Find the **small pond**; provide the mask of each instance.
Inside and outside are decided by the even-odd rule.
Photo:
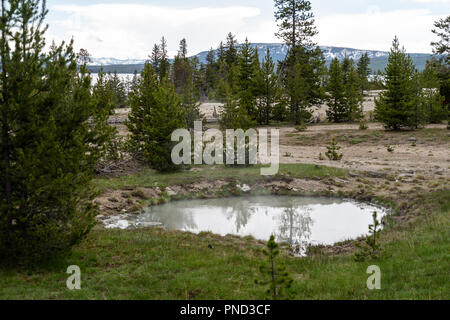
[[[330,245],[343,241],[357,238],[368,234],[373,212],[377,211],[380,219],[386,215],[386,211],[374,205],[348,200],[314,197],[263,196],[265,197],[246,197],[200,200],[177,201],[162,205],[147,208],[144,213],[137,215],[125,215],[112,217],[104,221],[106,228],[119,228],[123,229],[156,226],[162,226],[170,230],[178,230],[196,233],[207,231],[224,236],[229,234],[241,236],[251,236],[260,240],[268,240],[272,234],[276,236],[277,241],[290,244],[293,248],[297,248],[299,255],[309,245]]]

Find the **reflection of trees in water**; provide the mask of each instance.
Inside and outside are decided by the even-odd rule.
[[[162,207],[157,208],[157,212],[151,209],[146,214],[144,219],[145,221],[158,222],[163,224],[167,229],[172,230],[197,230],[198,228],[192,213],[186,210],[186,208],[182,207],[171,206],[167,208],[160,206]]]
[[[314,222],[310,215],[312,210],[305,206],[297,206],[291,203],[283,212],[280,217],[279,222],[278,235],[276,233],[277,241],[287,243],[290,245],[295,254],[303,255],[305,253],[306,249],[310,242],[311,234],[311,228]]]
[[[256,209],[253,207],[251,207],[250,201],[242,199],[237,201],[234,199],[228,199],[228,200],[224,209],[224,214],[228,220],[235,220],[236,233],[240,233],[241,229],[245,228],[249,222],[251,216],[255,213]]]

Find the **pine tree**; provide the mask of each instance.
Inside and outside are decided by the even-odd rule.
[[[207,94],[209,94],[209,91],[214,89],[216,87],[218,76],[218,64],[216,63],[216,59],[215,54],[213,49],[211,48],[207,55],[206,60],[205,80],[207,89]]]
[[[434,48],[433,52],[438,55],[446,55],[445,60],[448,64],[450,61],[450,16],[448,16],[444,19],[440,19],[439,21],[436,21],[434,25],[436,29],[431,30],[433,33],[441,39],[437,42],[432,42],[431,44]]]
[[[108,89],[112,92],[113,98],[112,102],[113,106],[114,109],[119,108],[123,108],[127,107],[127,95],[125,83],[121,80],[116,71],[112,74],[108,75],[107,83]]]
[[[254,127],[255,123],[248,114],[246,109],[240,106],[236,98],[232,93],[230,88],[228,87],[226,94],[226,101],[224,106],[223,111],[220,116],[220,125],[223,130],[232,129],[241,129],[245,131],[249,129]]]
[[[159,87],[154,96],[155,103],[150,110],[149,122],[146,123],[145,130],[148,140],[143,141],[144,145],[144,157],[146,161],[152,168],[162,172],[169,172],[178,170],[180,167],[173,163],[171,157],[172,150],[176,143],[171,141],[172,134],[175,130],[186,127],[186,116],[179,97],[176,93],[172,84],[165,80]]]
[[[361,84],[359,75],[357,70],[352,62],[349,67],[347,78],[347,82],[345,85],[345,100],[347,115],[346,120],[351,122],[361,120],[363,116],[363,96],[361,90]]]
[[[102,156],[102,149],[108,134],[100,130],[107,126],[108,112],[96,108],[91,95],[91,78],[84,63],[78,70],[77,57],[73,50],[73,43],[52,46],[48,53],[44,53],[46,27],[43,22],[47,13],[45,1],[1,0],[0,39],[0,150],[1,154],[0,169],[0,258],[13,260],[44,259],[67,251],[74,245],[80,242],[95,224],[96,209],[92,203],[94,192],[91,185],[94,167]]]
[[[438,73],[438,77],[440,81],[440,94],[444,97],[443,106],[447,113],[448,129],[450,129],[450,39],[450,16],[446,17],[448,18],[437,20],[434,25],[436,29],[432,30],[433,33],[441,39],[437,42],[432,42],[433,50],[434,54],[441,55],[438,60],[437,58],[433,58],[430,62],[430,64],[433,64],[436,69]]]
[[[269,48],[262,63],[261,71],[257,73],[256,82],[257,91],[258,99],[258,115],[257,119],[260,124],[264,124],[268,125],[271,119],[274,107],[274,106],[278,101],[280,97],[280,89],[278,85],[277,76],[275,72],[275,65],[271,56]]]
[[[185,38],[183,38],[180,42],[179,49],[179,53],[178,51],[179,56],[183,59],[186,59],[187,57],[187,42]]]
[[[197,90],[195,90],[195,86],[192,77],[188,79],[182,98],[182,105],[184,109],[184,112],[186,116],[186,127],[190,129],[194,128],[194,122],[200,120],[201,116],[199,106],[200,108],[199,99],[199,95]]]
[[[114,111],[115,107],[115,95],[105,73],[104,73],[102,68],[100,68],[95,85],[93,86],[92,93],[93,98],[95,105],[96,103],[96,108],[103,110],[109,114],[112,115]]]
[[[279,72],[283,82],[283,86],[285,93],[289,98],[289,106],[291,117],[297,125],[303,123],[310,121],[312,116],[311,109],[313,106],[321,103],[324,97],[324,91],[322,87],[322,77],[325,71],[325,61],[323,53],[317,46],[316,48],[312,38],[318,33],[314,24],[314,16],[311,11],[312,10],[310,1],[298,0],[275,0],[276,11],[275,15],[276,19],[279,23],[279,31],[276,35],[282,39],[290,48],[285,60],[281,64]]]
[[[342,62],[341,69],[342,67],[343,80],[343,84],[346,85],[347,85],[350,72],[351,69],[354,63],[353,59],[350,59],[346,54]]]
[[[370,64],[371,60],[369,57],[367,51],[360,59],[358,62],[357,66],[358,74],[360,79],[361,89],[362,95],[364,95],[364,91],[368,89],[369,80],[368,78],[371,72],[370,68]]]
[[[268,280],[255,280],[255,283],[264,286],[269,286],[266,292],[266,297],[274,300],[285,299],[289,299],[289,293],[287,292],[290,288],[293,282],[293,280],[289,274],[284,264],[279,262],[277,258],[280,255],[279,246],[276,242],[273,234],[267,244],[267,249],[263,251],[268,260],[268,265],[264,264],[260,266],[260,272],[262,276],[268,278]]]
[[[238,62],[238,47],[237,42],[234,35],[230,32],[227,36],[226,44],[224,50],[225,61],[228,71],[234,64],[235,66]]]
[[[166,78],[161,84],[150,63],[146,63],[139,80],[139,84],[131,94],[131,111],[127,122],[127,126],[131,134],[129,143],[131,147],[130,148],[138,158],[156,170],[164,172],[176,170],[178,167],[174,165],[171,159],[172,148],[176,145],[171,140],[171,136],[174,130],[185,127],[186,125],[186,119],[181,100]]]
[[[276,35],[292,48],[301,47],[312,47],[316,45],[311,40],[314,36],[318,34],[317,30],[314,24],[314,16],[311,11],[312,9],[310,1],[300,0],[275,0],[275,4],[276,10],[275,17],[278,23],[279,31]]]
[[[170,63],[168,59],[167,43],[165,38],[163,37],[162,36],[160,47],[160,53],[159,74],[159,78],[161,83],[166,77],[168,77],[170,70]]]
[[[256,103],[255,90],[254,86],[255,84],[255,74],[257,71],[254,64],[255,58],[255,50],[251,46],[247,38],[242,46],[238,59],[238,88],[239,103],[241,107],[246,109],[248,115],[252,117],[256,117],[255,107]]]
[[[129,138],[130,151],[132,152],[133,156],[143,161],[144,153],[144,143],[149,140],[147,127],[151,121],[150,118],[151,110],[156,103],[155,100],[155,95],[159,84],[159,80],[150,63],[146,63],[139,78],[135,74],[135,84],[133,85],[129,94],[129,103],[131,108],[126,125],[131,134]]]
[[[427,119],[429,123],[442,123],[442,121],[447,119],[447,111],[443,104],[445,99],[440,93],[440,81],[437,68],[431,63],[427,63],[426,67],[420,76],[421,87],[422,89],[421,102],[423,106],[427,113]]]
[[[398,130],[404,128],[408,128],[412,129],[417,127],[423,119],[418,116],[416,110],[418,102],[418,91],[416,87],[415,79],[416,71],[414,65],[410,56],[405,53],[405,49],[400,49],[400,45],[397,37],[395,37],[385,72],[385,91],[381,93],[379,99],[376,100],[375,116],[377,120],[383,123],[387,129]]]
[[[322,80],[323,76],[326,71],[323,53],[319,47],[312,50],[299,47],[294,50],[291,50],[287,59],[284,63],[287,67],[283,72],[283,87],[288,99],[289,110],[291,119],[298,125],[311,121],[312,115],[312,107],[321,104],[325,96]]]
[[[161,52],[160,47],[158,44],[155,44],[153,48],[152,53],[150,57],[150,61],[155,72],[155,73],[159,75],[160,73],[161,56]]]
[[[327,88],[329,96],[327,99],[328,108],[326,112],[329,120],[333,122],[343,122],[347,120],[348,114],[346,106],[345,95],[345,89],[342,68],[340,61],[336,57],[332,62],[330,66],[329,74],[329,78]]]
[[[171,79],[177,93],[179,94],[183,94],[186,85],[189,78],[192,77],[192,71],[191,66],[187,57],[187,46],[186,41],[184,38],[180,43],[180,48],[178,53],[173,63],[172,68],[172,75]]]

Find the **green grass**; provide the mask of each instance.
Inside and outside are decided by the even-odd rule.
[[[152,187],[161,185],[165,186],[177,184],[183,185],[201,181],[235,180],[251,184],[268,178],[261,176],[260,166],[255,166],[244,168],[228,168],[224,166],[215,166],[217,167],[204,166],[196,167],[202,171],[190,171],[186,170],[174,173],[164,174],[159,173],[151,169],[147,169],[136,175],[131,175],[113,179],[108,178],[98,179],[93,182],[99,189],[119,189],[127,187]],[[319,179],[331,176],[343,178],[347,176],[348,171],[343,169],[321,166],[318,169],[315,165],[303,164],[281,164],[277,177],[282,177],[287,175],[292,178],[298,178]]]
[[[21,267],[0,269],[0,299],[260,299],[264,297],[264,290],[253,283],[258,274],[258,267],[265,258],[261,253],[261,245],[250,238],[221,237],[206,233],[198,235],[178,232],[167,232],[155,229],[128,231],[98,229],[92,232],[86,241],[74,248],[72,256],[31,268]],[[296,299],[449,299],[450,241],[449,215],[450,211],[450,193],[448,189],[418,198],[412,206],[419,208],[420,215],[407,227],[395,228],[382,232],[381,239],[385,248],[385,256],[378,261],[355,262],[351,254],[332,257],[316,254],[308,258],[298,259],[283,255],[283,259],[295,281],[291,291]],[[82,291],[67,291],[65,283],[68,276],[65,272],[69,265],[79,265],[82,273]],[[382,290],[370,291],[365,287],[368,276],[365,271],[369,265],[378,265],[382,272]]]

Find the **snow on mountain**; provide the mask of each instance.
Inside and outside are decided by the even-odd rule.
[[[103,57],[105,58],[94,58],[90,59],[92,60],[91,66],[99,66],[120,65],[125,65],[144,64],[146,60],[140,59],[128,59],[122,60],[110,57],[108,58]]]
[[[346,56],[356,61],[360,59],[363,54],[367,53],[371,59],[371,63],[370,67],[373,71],[384,70],[387,64],[389,52],[372,50],[365,50],[341,47],[321,46],[323,52],[328,65],[336,56],[339,60],[343,60]],[[106,66],[105,72],[117,70],[120,73],[133,73],[136,69],[139,73],[146,61],[142,59],[131,59],[121,60],[113,58],[98,58],[93,60],[92,67],[91,69],[95,70],[99,69],[99,66]],[[289,48],[287,45],[278,43],[253,43],[252,47],[257,48],[259,56],[261,60],[265,57],[267,49],[269,50],[273,60],[276,62],[284,60]],[[416,66],[420,71],[424,69],[427,61],[431,56],[430,54],[410,54]],[[205,63],[208,51],[205,51],[195,55],[201,63]],[[214,51],[217,55],[217,50]]]

